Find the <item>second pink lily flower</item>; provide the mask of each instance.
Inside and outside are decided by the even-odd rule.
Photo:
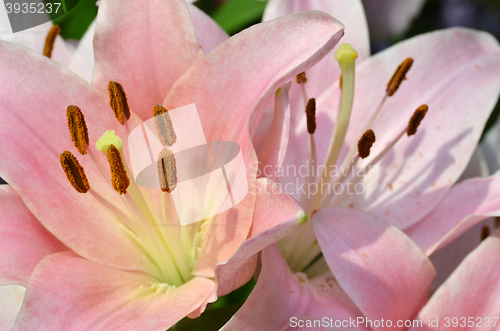
[[[224,328],[233,330],[280,330],[290,326],[291,318],[306,319],[320,319],[325,316],[340,320],[361,317],[373,320],[391,320],[395,327],[397,321],[415,318],[427,300],[435,271],[427,256],[444,246],[476,223],[490,216],[500,215],[500,175],[466,181],[453,186],[464,170],[478,142],[485,123],[498,98],[500,90],[500,48],[496,40],[486,33],[458,28],[425,34],[400,43],[374,56],[369,56],[368,32],[361,3],[357,1],[290,1],[274,0],[269,2],[265,19],[312,9],[322,10],[339,19],[346,27],[343,42],[349,42],[357,51],[355,74],[354,100],[338,162],[332,164],[349,166],[352,154],[365,130],[371,127],[377,138],[366,160],[356,161],[361,170],[373,161],[373,172],[360,174],[361,192],[326,193],[316,202],[317,192],[299,190],[302,184],[310,184],[312,179],[287,172],[302,168],[309,169],[313,159],[317,165],[325,165],[327,153],[332,149],[331,137],[341,125],[342,94],[347,89],[345,76],[340,88],[340,69],[332,53],[318,64],[304,73],[308,82],[293,83],[290,89],[290,107],[276,107],[263,121],[256,138],[289,126],[291,134],[281,136],[282,159],[269,157],[267,144],[256,142],[260,170],[265,175],[279,180],[281,188],[299,201],[311,219],[293,234],[278,244],[263,251],[263,264],[256,287],[245,304]],[[409,57],[415,61],[394,96],[388,96],[386,86],[400,64]],[[407,138],[406,131],[412,114],[423,104],[429,108],[415,135]],[[316,128],[313,139],[309,138],[305,107],[308,98],[316,98]],[[459,286],[457,280],[467,267],[461,267],[437,294]],[[491,299],[484,312],[498,311],[497,290],[486,295]],[[471,275],[479,284],[487,284],[492,275]],[[432,299],[429,306],[442,301],[443,295]],[[497,245],[498,238],[493,237],[486,246]],[[432,315],[430,308],[425,308],[422,317]],[[316,153],[310,148],[312,139],[315,143]],[[473,256],[463,263],[471,263]],[[393,329],[406,329],[404,325]],[[383,329],[374,325],[373,330]]]

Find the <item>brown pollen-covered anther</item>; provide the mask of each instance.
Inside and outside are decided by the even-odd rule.
[[[363,159],[369,156],[370,155],[370,151],[372,146],[376,140],[376,137],[373,131],[374,130],[368,129],[362,136],[358,142],[358,152],[359,156]]]
[[[81,155],[87,154],[86,146],[89,144],[89,138],[88,131],[83,113],[77,106],[71,105],[67,109],[66,116],[67,114],[67,123],[71,139]]]
[[[114,112],[115,116],[122,125],[124,125],[124,121],[130,119],[130,109],[128,104],[126,95],[120,83],[112,81],[109,81],[108,88],[110,100],[110,105]]]
[[[69,182],[74,187],[77,192],[82,193],[86,193],[90,188],[90,186],[83,168],[79,163],[75,156],[69,151],[64,151],[60,156],[60,160],[61,166],[64,171]]]
[[[54,46],[54,44],[56,37],[60,34],[61,30],[61,29],[58,25],[54,25],[50,30],[47,35],[46,38],[43,53],[43,55],[49,58],[51,58],[52,51]]]
[[[130,185],[130,181],[126,172],[120,153],[116,147],[111,144],[107,150],[107,156],[108,162],[110,166],[111,178],[111,183],[114,189],[121,194],[126,194],[128,186]]]
[[[314,133],[316,129],[316,103],[315,98],[310,98],[307,103],[306,108],[307,125],[307,129],[309,134],[314,134]]]
[[[388,96],[392,96],[398,89],[402,81],[406,79],[406,75],[407,73],[410,69],[413,63],[414,62],[412,58],[407,58],[400,64],[388,83],[387,85],[387,89],[386,91]]]
[[[408,125],[407,130],[407,135],[409,136],[414,135],[417,131],[418,127],[425,116],[428,110],[428,106],[424,104],[417,108],[411,118]]]
[[[160,104],[157,104],[153,110],[154,118],[154,122],[158,137],[162,145],[171,146],[176,142],[177,137],[170,117],[167,109]]]
[[[296,82],[300,84],[308,82],[307,81],[307,80],[305,72],[301,72],[300,74],[296,75]]]
[[[165,148],[160,153],[158,157],[157,165],[160,187],[163,192],[171,193],[175,188],[177,184],[178,180],[177,174],[176,161],[173,152]]]

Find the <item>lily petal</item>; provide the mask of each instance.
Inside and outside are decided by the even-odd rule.
[[[320,210],[313,215],[313,226],[317,239],[327,263],[339,284],[369,320],[378,319],[392,320],[395,327],[398,320],[410,319],[421,307],[426,302],[435,271],[431,263],[419,248],[403,233],[392,225],[369,214],[352,208],[328,208]],[[377,330],[382,328],[373,328]]]
[[[44,228],[29,211],[24,204],[17,193],[8,185],[0,185],[0,192],[0,235],[0,283],[5,285],[10,284],[26,285],[31,274],[36,265],[47,255],[53,253],[68,250],[65,246]]]
[[[96,22],[94,20],[80,40],[74,53],[71,61],[68,67],[74,72],[88,82],[91,82],[94,65],[94,57],[93,38],[94,38]]]
[[[201,56],[203,52],[196,39],[195,32],[187,6],[184,0],[136,2],[128,2],[125,6],[122,0],[104,0],[100,3],[94,40],[95,66],[93,77],[93,83],[103,90],[107,90],[108,82],[112,80],[121,83],[127,93],[127,97],[130,107],[144,120],[150,119],[153,115],[152,111],[155,105],[163,100],[176,80],[183,75],[195,60]]]
[[[255,330],[270,331],[287,329],[285,327],[295,328],[308,319],[321,319],[326,316],[334,321],[354,319],[363,315],[338,284],[332,274],[327,274],[308,280],[304,274],[300,273],[294,275],[289,268],[275,244],[263,250],[262,255],[262,268],[256,286],[244,304],[240,309],[221,330],[246,330],[251,331]],[[344,327],[331,328],[335,330],[345,330],[350,328]],[[316,324],[314,330],[320,330],[322,325]],[[362,327],[355,330],[366,330]]]
[[[15,285],[8,285],[4,286],[0,286],[0,331],[10,331],[12,330],[17,316],[21,307],[23,300],[25,292],[25,288],[23,286]]]
[[[251,277],[254,273],[256,265],[258,252],[288,235],[297,227],[304,222],[306,216],[297,202],[283,192],[274,193],[273,189],[280,188],[271,180],[266,178],[262,178],[255,181],[257,188],[257,198],[254,212],[253,225],[249,237],[228,260],[218,265],[215,270],[215,275],[218,286],[217,291],[219,296],[227,294],[233,290],[245,284]]]
[[[408,57],[412,57],[415,61],[405,81],[394,96],[388,98],[372,128],[378,138],[371,151],[371,155],[376,155],[406,128],[413,113],[420,105],[426,104],[430,107],[415,136],[402,138],[394,147],[375,167],[373,176],[364,176],[365,194],[354,203],[355,208],[360,208],[389,221],[400,228],[406,228],[417,222],[435,207],[463,172],[478,142],[487,119],[497,100],[500,90],[500,48],[497,41],[489,34],[461,28],[454,28],[418,36],[400,43],[386,51],[376,54],[357,68],[355,95],[363,97],[355,99],[349,131],[346,140],[346,147],[357,143],[368,118],[375,110],[385,93],[385,86],[398,64]],[[330,100],[330,109],[337,109],[337,100]]]
[[[170,288],[165,284],[158,283],[156,279],[146,274],[115,269],[83,259],[70,253],[57,253],[47,257],[38,265],[29,281],[24,302],[16,324],[16,330],[38,329],[43,330],[73,330],[77,329],[108,330],[163,330],[167,329],[199,306],[211,292],[215,285],[213,281],[197,277],[177,288]]]
[[[220,44],[229,38],[228,34],[209,16],[197,7],[188,3],[188,8],[192,19],[196,35],[198,42],[203,49],[206,55],[210,52]]]
[[[418,316],[423,322],[424,330],[444,330],[443,325],[446,317],[452,318],[457,317],[460,324],[464,323],[461,317],[472,317],[475,326],[480,326],[482,330],[498,330],[498,313],[500,309],[500,231],[497,230],[494,234],[482,242],[480,246],[467,257],[448,279],[434,294]],[[428,321],[439,318],[439,328],[431,327]],[[471,330],[476,328],[470,327],[469,318],[466,321]],[[422,328],[416,328],[411,331],[422,330]]]
[[[486,178],[478,178],[465,181],[453,187],[440,204],[427,216],[420,222],[411,227],[405,231],[428,256],[443,247],[452,241],[473,226],[486,218],[494,216],[500,216],[500,171],[491,176]]]
[[[275,104],[274,108],[267,109],[263,116],[253,140],[254,146],[257,154],[260,173],[259,177],[267,177],[277,182],[279,181],[277,174],[283,162],[288,145],[290,121],[290,115],[289,90],[292,83],[289,83],[284,86],[279,88],[275,94]]]

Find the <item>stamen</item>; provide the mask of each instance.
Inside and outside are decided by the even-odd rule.
[[[406,79],[406,75],[408,71],[409,71],[413,63],[413,59],[411,58],[407,58],[400,64],[390,80],[387,85],[387,89],[386,91],[388,95],[388,96],[392,96],[398,89],[402,81]]]
[[[307,80],[305,72],[303,72],[301,73],[296,76],[296,82],[300,84],[305,83],[307,83]]]
[[[127,175],[120,153],[117,148],[113,145],[109,145],[107,152],[107,156],[110,167],[111,175],[111,182],[114,189],[121,194],[126,194],[128,186],[130,185],[130,181]]]
[[[86,193],[90,188],[90,186],[86,176],[83,167],[79,163],[75,156],[69,151],[64,151],[60,156],[60,162],[68,180],[78,193]]]
[[[172,146],[176,141],[177,137],[170,117],[167,109],[160,104],[157,104],[153,110],[154,118],[154,122],[158,137],[163,146]]]
[[[428,106],[424,104],[419,107],[414,113],[409,122],[407,130],[407,135],[409,136],[414,135],[417,131],[417,129],[421,122],[425,116],[428,110]]]
[[[45,41],[45,47],[44,45],[43,55],[49,58],[51,58],[51,56],[54,45],[55,40],[57,36],[61,31],[60,27],[58,25],[54,25],[49,31]]]
[[[310,98],[306,106],[307,125],[308,133],[313,135],[316,129],[316,116],[315,118],[316,112],[316,103],[315,98]]]
[[[365,132],[361,138],[358,143],[358,152],[359,156],[363,159],[369,156],[370,154],[370,150],[372,146],[376,139],[374,132],[370,129]]]
[[[71,105],[67,109],[67,118],[68,128],[70,133],[71,139],[81,155],[87,154],[87,150],[86,147],[89,143],[89,138],[88,131],[83,113],[81,111],[77,106]]]
[[[121,84],[113,81],[110,81],[108,85],[109,94],[110,98],[110,105],[114,112],[116,117],[120,123],[120,124],[124,125],[126,119],[127,121],[130,117],[130,111],[126,95]]]
[[[173,152],[167,149],[164,149],[160,152],[157,163],[157,167],[160,185],[162,191],[170,193],[175,189],[178,180],[177,176],[176,161]]]
[[[490,230],[488,226],[483,226],[481,234],[481,241],[485,240],[490,234]]]

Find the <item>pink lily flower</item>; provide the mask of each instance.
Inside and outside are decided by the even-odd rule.
[[[340,89],[341,70],[332,53],[305,73],[306,81],[302,77],[290,87],[290,111],[283,118],[283,127],[290,126],[290,135],[283,137],[280,151],[285,155],[283,159],[271,159],[266,154],[267,150],[256,143],[259,160],[265,160],[259,166],[263,176],[274,176],[282,189],[301,203],[310,220],[291,235],[278,243],[279,251],[271,247],[263,252],[263,264],[256,287],[244,305],[224,328],[231,330],[249,330],[266,325],[266,330],[279,330],[290,326],[290,318],[363,317],[372,320],[406,320],[415,317],[427,300],[435,271],[427,257],[450,242],[483,219],[500,214],[499,186],[500,172],[488,178],[472,179],[453,186],[464,170],[479,140],[483,127],[500,93],[500,48],[494,38],[485,33],[464,29],[451,29],[422,35],[401,43],[369,58],[368,34],[361,4],[355,1],[286,1],[276,0],[269,3],[264,19],[270,19],[303,10],[320,9],[339,19],[346,26],[344,40],[352,44],[357,51],[356,64],[344,71],[345,64],[340,63],[343,81]],[[312,175],[312,165],[342,166],[338,171],[374,166],[371,172],[320,179],[321,170]],[[388,83],[399,65],[409,57],[414,59],[413,65],[396,92],[390,96]],[[369,128],[375,133],[376,141],[363,160],[355,154],[360,139]],[[343,183],[340,193],[324,190],[308,191],[307,185],[317,183]],[[423,113],[428,112],[414,135],[407,134],[414,125],[412,115]],[[316,130],[311,124],[308,97],[315,97]],[[364,191],[348,193],[348,179],[361,184]],[[274,124],[260,127],[259,137],[274,129]],[[299,176],[287,169],[309,169],[306,176]],[[332,135],[342,130],[346,133],[332,140]],[[352,106],[345,103],[354,95]],[[375,331],[383,328],[373,325]],[[305,184],[305,192],[299,188]]]
[[[466,258],[446,281],[438,289],[420,312],[418,316],[424,327],[412,327],[410,331],[421,330],[447,330],[451,328],[466,330],[498,330],[500,323],[499,319],[500,304],[500,229],[486,239],[472,252]]]
[[[140,3],[111,0],[101,2],[95,28],[94,46],[95,62],[92,85],[68,69],[37,53],[15,44],[0,41],[0,110],[2,117],[0,124],[0,175],[11,185],[0,188],[2,215],[0,222],[0,283],[27,286],[26,295],[14,329],[25,330],[111,329],[116,330],[165,330],[187,315],[195,317],[202,313],[208,303],[245,283],[254,272],[257,261],[245,248],[261,249],[291,233],[305,218],[300,206],[286,194],[270,195],[265,193],[273,183],[267,179],[255,179],[257,171],[250,166],[256,159],[249,135],[257,126],[265,108],[283,84],[316,63],[336,45],[343,32],[343,26],[329,15],[319,12],[302,13],[257,25],[229,39],[212,20],[192,21],[187,5],[180,0]],[[236,207],[192,227],[168,226],[152,227],[150,223],[176,222],[174,217],[161,212],[161,199],[167,204],[165,210],[172,210],[164,192],[137,188],[132,176],[125,177],[128,160],[126,145],[121,159],[119,137],[126,138],[126,130],[153,116],[152,109],[159,101],[170,109],[196,102],[206,139],[236,141],[242,149],[251,193]],[[130,118],[118,112],[126,126],[120,126],[109,107],[108,84],[110,80],[120,82],[131,110]],[[67,150],[78,155],[69,135],[65,111],[69,105],[78,105],[85,115],[87,130],[79,123],[74,145],[90,154],[78,157],[79,165]],[[111,128],[115,133],[107,153],[112,162],[113,187],[98,168],[107,161],[93,146],[98,137]],[[245,270],[227,267],[243,259]],[[76,107],[70,107],[71,118],[79,118],[80,114]],[[111,98],[113,104],[127,102],[118,95]],[[210,34],[199,33],[195,26],[203,26]],[[85,143],[84,130],[88,132],[91,142]],[[225,266],[215,274],[214,269],[225,262]],[[202,46],[215,48],[209,54]]]

